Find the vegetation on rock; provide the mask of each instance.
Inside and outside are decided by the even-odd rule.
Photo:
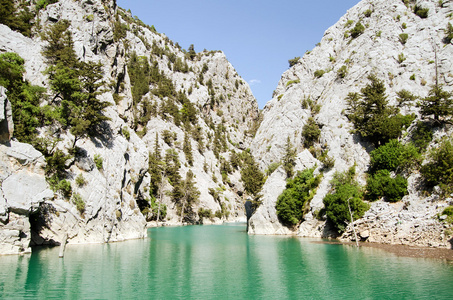
[[[298,224],[303,220],[303,216],[309,211],[309,204],[314,195],[322,177],[321,175],[314,176],[314,169],[308,169],[302,172],[298,172],[294,179],[289,178],[287,181],[286,188],[278,198],[276,205],[277,215],[282,224],[292,227]]]

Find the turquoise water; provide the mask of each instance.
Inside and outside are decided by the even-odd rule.
[[[31,256],[0,256],[0,299],[7,299],[177,299],[181,298],[190,299],[453,299],[453,265],[439,260],[406,258],[398,257],[377,249],[363,247],[359,249],[351,246],[314,243],[309,239],[267,236],[247,236],[244,225],[235,225],[150,228],[148,239],[101,245],[68,245],[63,259],[58,258],[58,248],[35,250]]]

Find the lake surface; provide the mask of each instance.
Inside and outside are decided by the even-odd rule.
[[[153,228],[149,230],[147,239],[100,245],[67,245],[64,259],[58,258],[58,247],[47,249],[34,249],[32,256],[0,256],[0,299],[176,299],[180,298],[191,299],[453,299],[453,265],[440,260],[397,257],[379,249],[322,243],[314,243],[309,239],[272,236],[247,236],[244,224],[216,226],[198,226]]]

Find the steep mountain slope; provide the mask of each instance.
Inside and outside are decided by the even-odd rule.
[[[30,145],[6,138],[1,146],[0,233],[1,253],[17,253],[29,251],[29,245],[64,243],[67,235],[68,243],[107,242],[146,236],[146,221],[159,219],[172,224],[245,220],[242,183],[240,179],[240,167],[232,168],[229,162],[231,153],[238,153],[247,148],[259,117],[257,104],[248,85],[236,72],[223,53],[218,51],[196,53],[193,48],[187,51],[117,6],[115,1],[82,1],[60,0],[37,4],[16,2],[17,11],[26,8],[37,15],[31,19],[31,32],[19,33],[0,23],[0,53],[17,53],[24,61],[24,78],[29,84],[44,87],[45,92],[38,105],[34,108],[42,122],[30,136],[20,136],[41,149],[42,154]],[[67,100],[55,83],[59,71],[68,67],[44,53],[51,48],[52,37],[51,31],[63,23],[63,36],[70,35],[73,40],[64,40],[68,53],[74,50],[77,60],[74,66],[91,66],[101,62],[101,77],[94,84],[105,81],[103,93],[92,92],[106,107],[98,112],[107,119],[83,132],[84,121],[71,123],[72,118],[80,116],[73,107],[67,124],[60,119],[47,119],[50,111],[55,114],[78,94],[69,94]],[[12,97],[12,113],[7,99],[1,110],[12,116],[18,105]],[[64,156],[62,171],[51,170],[57,158]],[[21,174],[23,169],[28,169],[21,182],[10,178]],[[12,192],[22,186],[25,193],[20,197]],[[21,158],[28,153],[34,154],[27,161]],[[30,184],[29,176],[36,178],[35,184]],[[4,122],[12,122],[10,118],[3,117]],[[18,197],[22,206],[15,204]]]
[[[367,76],[374,74],[384,84],[389,105],[398,106],[398,92],[405,89],[421,99],[427,97],[431,88],[437,81],[447,91],[452,91],[453,78],[452,63],[453,46],[446,38],[446,29],[452,17],[453,5],[452,1],[374,1],[364,0],[351,9],[333,26],[326,31],[321,41],[312,51],[308,52],[284,73],[274,93],[274,98],[268,102],[263,111],[263,119],[251,147],[253,154],[259,159],[262,169],[283,159],[288,138],[297,150],[295,170],[302,170],[317,163],[318,172],[323,172],[323,178],[310,204],[309,213],[305,215],[303,223],[291,230],[280,224],[275,207],[278,195],[284,190],[286,175],[282,167],[270,175],[263,189],[263,202],[249,222],[249,234],[295,234],[305,236],[330,236],[335,235],[326,225],[325,219],[314,218],[324,206],[323,199],[332,189],[330,182],[336,172],[343,172],[355,165],[358,182],[365,186],[370,160],[370,152],[375,147],[354,130],[354,126],[347,117],[348,105],[346,99],[350,92],[359,93],[370,81]],[[419,172],[415,169],[408,177],[408,193],[401,202],[393,204],[381,200],[371,203],[371,208],[359,222],[359,229],[368,241],[450,247],[449,238],[444,232],[444,225],[437,220],[437,216],[452,200],[434,193],[428,197],[419,189]],[[399,112],[403,115],[415,114],[416,118],[400,139],[407,142],[421,116],[419,107],[412,101],[411,105],[402,105]],[[311,147],[303,143],[308,139],[303,129],[311,117],[320,129],[320,135]],[[452,130],[450,124],[435,128],[431,147],[437,147],[441,136],[451,136]],[[327,154],[331,159],[326,162],[333,165],[322,170],[323,163],[314,157],[325,160],[320,153]],[[414,13],[415,7],[429,9],[428,17]],[[348,227],[343,237],[351,238],[352,228]]]

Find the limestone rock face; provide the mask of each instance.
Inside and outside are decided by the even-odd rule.
[[[315,146],[325,151],[335,160],[334,167],[326,173],[310,205],[311,210],[306,219],[293,234],[318,237],[331,235],[322,222],[312,218],[313,213],[323,207],[322,200],[330,188],[330,181],[335,171],[343,172],[355,164],[359,182],[365,184],[365,174],[369,165],[369,152],[373,149],[352,132],[353,127],[343,112],[347,105],[345,99],[349,92],[359,92],[368,82],[367,75],[374,74],[384,82],[389,103],[396,106],[397,91],[405,89],[420,97],[426,97],[430,88],[436,81],[436,65],[438,82],[448,91],[453,91],[452,62],[453,48],[451,44],[444,44],[445,29],[450,21],[449,15],[453,12],[453,3],[445,1],[441,8],[438,1],[417,1],[418,5],[429,9],[428,18],[420,18],[400,0],[382,1],[363,0],[351,9],[334,25],[326,31],[321,41],[312,51],[308,52],[292,67],[283,74],[273,96],[263,109],[263,120],[251,145],[252,152],[260,162],[263,170],[270,164],[282,159],[287,136],[300,152],[304,151],[303,127],[312,116],[321,129],[320,140]],[[401,208],[390,205],[386,209],[389,221],[383,225],[381,221],[371,221],[371,215],[364,218],[361,231],[369,230],[368,241],[395,243],[413,243],[419,245],[435,245],[441,247],[450,247],[445,238],[441,240],[418,237],[418,232],[429,230],[440,236],[443,232],[442,225],[434,218],[444,200],[432,201],[422,196],[416,188],[409,187],[409,195],[402,200],[408,205],[407,216],[412,216],[414,220],[396,218]],[[275,219],[274,209],[259,209],[251,219],[250,233],[272,233]],[[264,206],[272,206],[276,196],[264,189]],[[414,105],[400,108],[402,114],[414,113],[419,117],[418,108]],[[363,33],[353,39],[351,31],[360,22],[363,26]],[[449,128],[437,133],[435,138],[453,134]],[[379,201],[371,204],[370,215],[383,203]],[[418,174],[411,174],[408,182],[414,182]],[[407,34],[407,40],[402,43],[400,34]],[[395,230],[401,233],[401,237],[392,237]],[[280,192],[284,187],[284,181],[280,180]],[[271,175],[267,184],[276,181]],[[344,237],[352,238],[349,230]],[[262,220],[258,229],[258,224],[253,220]]]

